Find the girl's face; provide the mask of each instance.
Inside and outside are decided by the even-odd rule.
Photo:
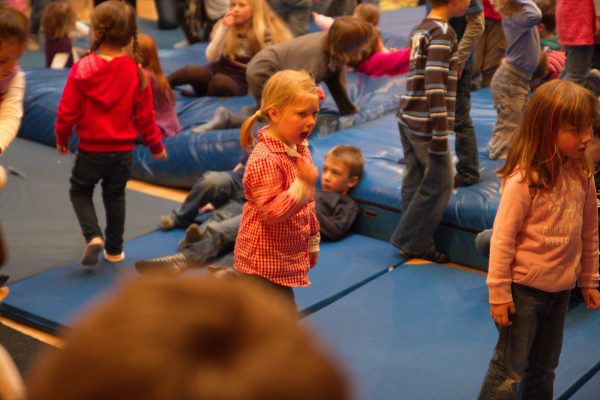
[[[302,103],[291,105],[283,109],[270,108],[269,111],[270,130],[273,135],[285,143],[289,146],[301,144],[304,140],[308,138],[314,128],[319,110],[319,100],[307,100]]]
[[[557,141],[558,149],[562,158],[569,158],[577,160],[581,159],[585,153],[586,149],[592,138],[592,128],[590,124],[587,124],[581,127],[577,127],[567,124],[559,129]]]
[[[0,42],[0,79],[4,79],[14,72],[22,55],[24,50],[24,46],[20,44],[17,40],[11,39]]]
[[[232,0],[230,3],[230,10],[233,16],[234,22],[236,26],[242,26],[250,22],[252,15],[252,9],[248,0]]]

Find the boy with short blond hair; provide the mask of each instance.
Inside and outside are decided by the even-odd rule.
[[[325,156],[325,160],[321,176],[321,184],[322,190],[315,190],[315,206],[317,218],[319,222],[321,238],[327,240],[339,240],[348,232],[358,214],[358,205],[347,193],[357,185],[363,172],[364,160],[360,150],[353,146],[339,145],[330,149]],[[219,214],[200,225],[194,223],[189,225],[180,244],[179,252],[165,257],[136,261],[135,266],[139,273],[150,275],[168,275],[175,276],[190,268],[205,266],[209,261],[230,250],[235,242],[240,222],[242,207],[236,203],[235,207],[222,207],[218,210]],[[224,197],[221,201],[227,205],[227,201]]]

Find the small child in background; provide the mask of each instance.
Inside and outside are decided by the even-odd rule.
[[[169,84],[162,70],[155,41],[151,36],[144,34],[138,34],[138,39],[141,63],[149,79],[150,85],[152,89],[154,109],[156,114],[156,123],[161,130],[165,138],[173,136],[181,130],[181,126],[175,108],[175,101],[173,93]]]
[[[537,26],[539,32],[541,45],[543,51],[548,51],[552,50],[557,51],[563,50],[562,46],[558,42],[558,38],[555,31],[556,27],[556,21],[555,14],[556,2],[553,0],[536,0],[537,5],[541,11],[542,15],[541,21]]]
[[[58,69],[71,67],[75,61],[72,43],[69,33],[75,30],[77,21],[75,12],[69,1],[65,0],[57,0],[49,3],[44,10],[41,21],[41,27],[42,33],[45,39],[44,48],[46,68]]]
[[[553,399],[553,385],[561,351],[565,318],[568,311],[570,292],[578,283],[587,308],[600,309],[600,293],[598,289],[598,224],[597,201],[592,166],[585,153],[592,138],[592,123],[598,114],[598,101],[589,91],[571,82],[556,80],[540,86],[533,94],[524,111],[522,122],[515,133],[506,163],[497,173],[502,180],[500,204],[495,218],[487,280],[491,313],[499,332],[498,342],[479,395],[479,400],[516,398],[516,392],[523,398]]]
[[[225,279],[188,277],[180,279],[130,279],[74,322],[66,333],[64,345],[42,356],[32,367],[27,382],[28,400],[128,400],[199,399],[290,400],[346,400],[350,398],[347,382],[340,368],[304,324],[299,324],[294,309],[275,294],[237,280]]]
[[[506,159],[513,133],[519,125],[521,118],[522,111],[527,101],[530,90],[531,77],[539,66],[541,50],[539,33],[536,27],[542,17],[541,12],[533,0],[493,0],[495,9],[503,16],[502,25],[508,45],[505,58],[493,77],[491,84],[491,92],[497,115],[489,145],[489,158],[494,159]]]
[[[136,262],[135,267],[141,274],[177,275],[190,268],[205,266],[207,262],[230,250],[235,242],[239,228],[244,200],[240,171],[243,176],[243,168],[229,172],[208,172],[194,186],[179,211],[170,216],[161,217],[161,228],[167,230],[178,226],[187,228],[184,236],[179,245],[179,252],[168,256]],[[353,146],[339,145],[329,150],[325,157],[325,161],[321,177],[321,190],[315,190],[315,203],[316,215],[319,222],[321,238],[325,240],[339,240],[347,234],[358,214],[358,205],[347,193],[357,185],[363,171],[364,160],[359,149]],[[213,215],[199,225],[194,223],[199,211],[215,208]],[[207,209],[207,202],[213,206]]]
[[[294,297],[293,287],[310,285],[308,270],[316,264],[319,250],[319,224],[315,213],[314,188],[319,173],[312,162],[307,140],[315,125],[320,106],[319,101],[323,96],[322,89],[316,87],[314,81],[306,71],[283,70],[274,74],[265,84],[259,110],[245,122],[241,129],[240,140],[243,148],[251,152],[243,179],[246,199],[234,252],[234,264],[237,272],[276,289],[293,301]],[[267,125],[258,131],[258,143],[252,133],[255,122],[259,117],[268,120]]]
[[[26,16],[13,8],[0,5],[0,156],[4,153],[17,134],[23,114],[23,101],[25,90],[25,75],[18,65],[25,48],[29,30],[29,24]]]
[[[136,15],[132,7],[121,1],[105,1],[95,8],[91,15],[93,43],[87,56],[76,62],[71,70],[58,107],[56,123],[56,145],[58,153],[66,156],[69,152],[69,140],[74,126],[79,137],[78,149],[70,181],[70,198],[87,244],[81,258],[82,265],[93,265],[98,263],[100,253],[104,250],[104,260],[113,263],[124,261],[123,238],[125,218],[125,186],[131,175],[132,152],[139,132],[145,144],[150,147],[152,159],[166,160],[166,153],[161,141],[162,135],[155,121],[152,92],[143,69],[125,53],[124,48],[133,40],[134,54],[138,54]],[[106,243],[99,225],[92,200],[95,185],[102,180],[102,192],[106,215]]]

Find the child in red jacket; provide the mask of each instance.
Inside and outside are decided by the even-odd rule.
[[[132,7],[121,1],[107,1],[96,7],[92,14],[93,44],[87,56],[73,65],[59,104],[56,123],[56,146],[60,155],[67,155],[69,151],[68,140],[74,126],[79,137],[78,150],[71,177],[70,198],[87,244],[81,258],[82,265],[92,265],[97,263],[103,249],[105,260],[112,263],[124,261],[123,238],[125,214],[125,186],[131,174],[132,151],[139,131],[155,159],[166,160],[166,152],[161,142],[162,134],[155,122],[152,93],[145,74],[135,61],[126,55],[123,49],[133,38],[135,54],[138,54],[136,15]],[[105,243],[102,231],[99,227],[92,199],[95,186],[102,179],[102,193],[106,214]]]

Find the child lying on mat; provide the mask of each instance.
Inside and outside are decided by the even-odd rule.
[[[177,253],[164,257],[138,261],[135,265],[139,273],[147,274],[177,275],[189,268],[203,265],[232,248],[238,232],[244,199],[242,180],[245,167],[240,163],[232,172],[207,172],[198,180],[180,208],[172,214],[161,217],[160,226],[164,231],[178,227],[187,228]],[[353,223],[358,213],[358,205],[347,193],[357,185],[363,170],[364,162],[361,152],[357,147],[340,145],[334,147],[326,154],[321,179],[322,190],[316,190],[315,195],[316,211],[322,238],[328,240],[338,240],[346,234]],[[205,212],[215,210],[210,217],[199,226],[194,222],[199,212]]]
[[[174,280],[138,279],[129,280],[110,296],[87,312],[68,330],[63,347],[44,355],[31,369],[27,386],[29,400],[73,400],[96,399],[126,400],[137,399],[231,399],[343,400],[350,398],[347,382],[340,368],[321,347],[305,326],[298,324],[296,311],[273,293],[236,280],[186,277]]]

